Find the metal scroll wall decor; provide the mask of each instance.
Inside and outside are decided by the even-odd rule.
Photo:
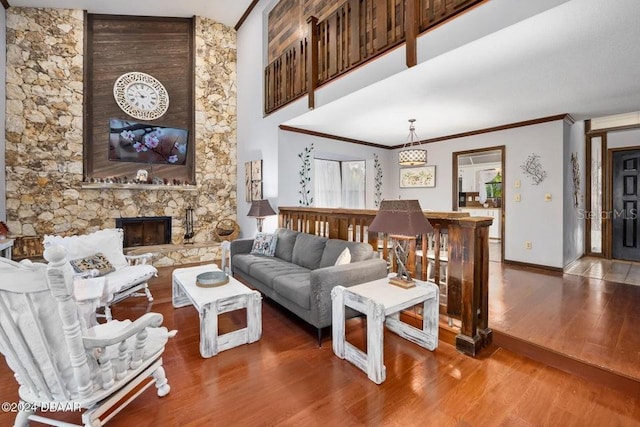
[[[302,163],[299,173],[299,180],[300,188],[299,193],[300,197],[299,202],[300,206],[310,206],[313,202],[313,197],[309,195],[312,193],[310,189],[311,183],[311,155],[314,148],[313,143],[309,147],[305,147],[303,152],[298,153],[298,157],[301,159]]]
[[[378,208],[382,199],[382,190],[381,192],[383,173],[381,163],[380,163],[378,154],[374,153],[374,166],[375,174],[374,178],[375,184],[375,190],[374,199],[375,207]]]
[[[572,177],[574,194],[574,205],[577,209],[579,205],[580,191],[580,167],[578,159],[578,152],[571,154]]]
[[[528,156],[526,160],[520,167],[525,174],[532,180],[532,185],[538,185],[547,177],[547,172],[543,168],[540,161],[540,155],[533,153]]]

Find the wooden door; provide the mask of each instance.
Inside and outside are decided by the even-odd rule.
[[[611,218],[612,224],[612,257],[618,259],[640,261],[640,241],[639,236],[640,230],[638,220],[638,207],[640,199],[640,150],[626,150],[613,152],[613,194]]]

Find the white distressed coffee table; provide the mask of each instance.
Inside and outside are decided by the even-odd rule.
[[[388,277],[347,288],[337,285],[332,291],[332,316],[333,350],[337,356],[350,362],[367,374],[369,379],[378,384],[386,380],[386,370],[383,359],[384,347],[384,323],[392,331],[404,338],[432,351],[436,349],[438,344],[439,290],[435,283],[416,281],[416,288],[405,289],[389,284]],[[367,353],[362,351],[345,340],[345,307],[349,307],[367,315]],[[399,317],[400,311],[423,303],[423,323],[421,330],[401,321]]]
[[[201,273],[220,269],[214,264],[177,269],[172,272],[172,299],[173,307],[177,308],[192,305],[197,309],[200,319],[200,353],[203,358],[209,358],[223,351],[243,344],[252,343],[260,339],[262,331],[261,304],[262,297],[260,293],[247,287],[230,276],[228,283],[222,286],[205,288],[196,286],[196,277]],[[247,327],[218,336],[218,315],[243,308],[247,310]]]

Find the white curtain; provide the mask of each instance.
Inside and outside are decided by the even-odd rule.
[[[365,209],[365,170],[366,166],[364,161],[352,161],[348,162],[342,162],[342,208]]]
[[[315,201],[314,205],[317,207],[340,207],[341,199],[341,189],[340,166],[340,162],[320,159],[314,159],[315,175],[314,189],[315,191]]]
[[[365,173],[366,165],[364,161],[347,161],[343,162],[332,160],[314,159],[315,178],[314,185],[314,206],[318,207],[337,208],[348,208],[361,209],[365,208]]]

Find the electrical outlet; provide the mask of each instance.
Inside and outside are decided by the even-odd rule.
[[[528,250],[532,249],[532,242],[530,241],[526,241],[524,246],[526,247],[524,248]]]
[[[521,195],[520,193],[516,193],[514,197],[515,202],[521,202]]]
[[[520,188],[521,186],[521,181],[518,179],[514,181],[514,187],[516,188]]]

